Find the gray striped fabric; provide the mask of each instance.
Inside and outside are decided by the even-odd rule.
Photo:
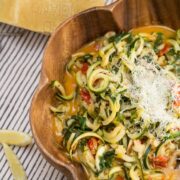
[[[35,90],[38,85],[43,53],[48,37],[44,35],[32,32],[4,24],[0,24],[0,129],[6,129],[22,131],[31,134],[30,126],[29,121],[29,110],[32,97]],[[40,153],[35,144],[32,145],[26,148],[13,147],[13,151],[16,153],[24,167],[29,180],[55,180],[66,179],[63,174],[50,165],[43,157]],[[10,171],[1,144],[0,146],[0,180],[9,180],[13,179]],[[112,1],[107,1],[108,4]]]
[[[3,24],[0,24],[0,33],[1,31],[0,40],[0,96],[0,129],[9,129],[21,131],[31,134],[29,120],[29,109],[31,101],[32,96],[38,84],[41,65],[42,56],[45,45],[48,39],[46,36],[36,33],[24,30]],[[62,179],[63,177],[62,173],[56,170],[45,160],[37,149],[36,145],[33,142],[33,145],[26,148],[22,148],[16,147],[13,148],[14,151],[20,159],[26,171],[29,180],[50,179]],[[0,148],[0,180],[6,180],[13,179],[10,171],[1,145]]]

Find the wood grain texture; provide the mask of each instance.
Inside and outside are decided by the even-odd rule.
[[[72,17],[59,26],[52,35],[47,45],[44,56],[40,84],[33,98],[30,115],[32,131],[36,142],[40,150],[49,161],[51,163],[65,173],[69,179],[87,179],[86,175],[80,165],[69,160],[64,151],[57,149],[53,142],[52,131],[52,116],[49,110],[49,105],[52,104],[53,98],[53,93],[49,86],[49,82],[56,79],[62,82],[63,79],[64,67],[71,55],[86,43],[87,43],[102,35],[108,31],[116,31],[129,30],[136,27],[147,25],[164,25],[176,29],[180,27],[180,0],[175,0],[120,0],[109,6],[90,9]]]

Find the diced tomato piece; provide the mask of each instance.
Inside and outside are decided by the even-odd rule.
[[[158,167],[167,167],[167,162],[168,164],[169,158],[166,156],[162,156],[160,155],[152,158],[152,163],[155,168]]]
[[[124,180],[124,178],[123,177],[118,175],[116,178],[116,180]]]
[[[177,99],[173,102],[174,106],[179,107],[180,105],[180,99]]]
[[[86,74],[89,66],[88,63],[83,63],[81,70],[82,73],[85,74]]]
[[[169,44],[165,44],[164,48],[161,50],[160,49],[159,56],[162,56],[168,52],[170,48],[170,45]]]
[[[89,139],[87,143],[90,150],[93,156],[94,154],[95,156],[98,146],[98,140],[95,138],[93,137]]]
[[[175,107],[179,107],[180,105],[180,85],[178,85],[176,89],[175,87],[174,94],[175,92],[175,98],[173,102],[173,104]]]
[[[83,101],[84,101],[88,104],[92,103],[91,102],[91,97],[89,91],[85,89],[81,89],[80,91],[80,95]]]

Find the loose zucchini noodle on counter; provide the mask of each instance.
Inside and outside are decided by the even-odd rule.
[[[109,32],[102,37],[87,45],[72,56],[69,62],[66,66],[63,84],[56,80],[51,83],[55,93],[57,100],[50,108],[54,116],[54,133],[56,137],[56,142],[60,147],[65,148],[70,158],[82,164],[90,179],[140,180],[157,180],[170,179],[174,180],[180,177],[179,173],[180,169],[179,161],[180,155],[180,30],[173,32],[169,36],[161,32],[122,32],[118,34],[114,32]]]

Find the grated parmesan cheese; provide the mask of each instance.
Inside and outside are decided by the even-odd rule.
[[[138,65],[135,66],[132,72],[132,79],[133,81],[132,86],[130,89],[130,93],[133,100],[140,109],[143,109],[142,118],[146,120],[150,120],[154,122],[160,122],[160,127],[164,127],[169,123],[173,123],[180,124],[180,120],[175,117],[174,117],[173,113],[172,108],[169,108],[169,104],[171,100],[172,96],[172,87],[175,86],[176,82],[175,80],[168,76],[164,69],[157,70],[157,69],[153,63],[147,63],[140,59]]]

